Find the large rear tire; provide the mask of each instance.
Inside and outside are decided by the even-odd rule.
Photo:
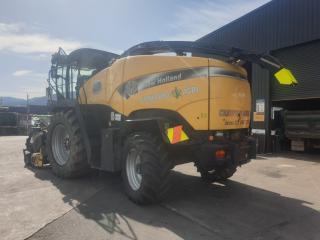
[[[124,148],[122,174],[125,191],[129,198],[136,203],[144,205],[159,202],[164,199],[169,189],[170,184],[169,181],[169,175],[172,165],[168,157],[168,154],[163,143],[158,137],[142,132],[138,132],[130,135],[126,140]]]
[[[83,138],[78,120],[77,120],[75,112],[71,109],[64,112],[59,112],[54,115],[48,128],[47,147],[48,158],[50,163],[52,167],[53,172],[58,176],[64,178],[70,178],[79,177],[87,174],[90,168],[87,159],[86,151]]]

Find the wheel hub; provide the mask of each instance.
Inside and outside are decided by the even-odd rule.
[[[71,144],[69,136],[66,136],[64,140],[64,146],[67,151],[71,150],[70,149],[70,146]]]
[[[66,128],[63,124],[59,124],[54,128],[52,136],[52,147],[51,145],[53,155],[56,162],[60,165],[65,165],[68,160],[70,152],[71,144],[70,137],[68,132]]]
[[[137,150],[133,149],[131,149],[128,153],[126,161],[126,171],[129,184],[132,189],[136,191],[137,190],[140,188],[142,179],[141,159],[140,155]]]

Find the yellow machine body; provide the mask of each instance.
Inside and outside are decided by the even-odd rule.
[[[249,128],[251,103],[251,93],[246,71],[241,67],[218,60],[200,57],[172,56],[148,55],[144,56],[134,56],[118,59],[112,65],[89,78],[80,89],[78,101],[82,104],[107,106],[128,119],[134,112],[150,109],[158,109],[176,112],[196,130],[221,130]]]
[[[233,47],[214,46],[210,43],[203,43],[183,41],[153,41],[139,44],[127,50],[120,55],[95,49],[78,49],[68,55],[60,48],[57,53],[52,55],[47,90],[50,108],[53,115],[47,129],[40,136],[40,143],[45,143],[44,154],[34,154],[32,161],[40,167],[47,158],[55,173],[62,177],[76,177],[88,172],[88,167],[111,172],[121,172],[125,190],[130,199],[139,204],[157,202],[163,198],[169,188],[169,172],[175,165],[193,162],[201,176],[206,182],[222,181],[231,177],[238,167],[249,162],[256,157],[256,140],[250,133],[251,90],[246,70],[239,65],[246,62],[254,63],[273,72],[281,84],[292,85],[297,82],[293,75],[273,56],[266,54],[257,54]],[[226,60],[217,60],[218,56]]]

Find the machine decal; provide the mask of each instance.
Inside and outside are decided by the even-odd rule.
[[[121,121],[121,114],[113,112],[111,112],[110,115],[110,120],[113,121]]]
[[[197,67],[199,68],[188,69],[184,69],[175,71],[152,74],[134,79],[126,82],[117,90],[121,95],[127,99],[132,96],[143,90],[161,85],[173,82],[189,79],[201,77],[207,77],[208,73],[208,67]]]
[[[121,114],[115,113],[114,120],[117,121],[121,121]]]
[[[181,125],[179,125],[172,128],[168,128],[166,131],[167,136],[171,144],[174,144],[180,142],[189,140],[189,138],[183,130],[183,126]]]
[[[235,110],[225,109],[221,109],[219,112],[219,116],[222,117],[240,116],[244,116],[248,117],[250,115],[250,111],[243,111]]]
[[[172,91],[164,92],[163,92],[156,94],[144,96],[140,99],[140,102],[150,102],[162,100],[172,97],[173,97],[176,99],[178,99],[184,96],[195,94],[199,92],[199,88],[196,86],[190,86],[192,87],[188,87],[180,89],[181,88],[175,87]]]
[[[175,97],[177,99],[182,96],[182,90],[176,87],[175,88],[172,92],[171,92],[173,97]]]
[[[224,118],[222,120],[224,123],[224,125],[229,126],[236,126],[249,124],[249,120],[250,112],[251,111],[228,110],[230,109],[221,109],[219,112],[219,116]]]
[[[102,87],[101,81],[98,81],[98,80],[94,82],[93,85],[92,90],[94,94],[95,94],[99,93]]]
[[[202,77],[208,77],[208,67],[198,67],[190,69],[183,69],[174,71],[157,73],[144,76],[133,79],[126,82],[119,87],[118,91],[121,95],[127,99],[141,91],[146,89],[173,82],[190,79]],[[211,77],[220,76],[224,76],[231,77],[242,80],[242,79],[246,79],[246,76],[238,72],[217,67],[209,67],[209,76]]]

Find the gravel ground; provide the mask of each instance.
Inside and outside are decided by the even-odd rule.
[[[320,156],[290,153],[278,155],[265,155],[240,168],[236,174],[226,183],[205,184],[201,181],[192,164],[186,164],[176,167],[172,173],[172,189],[169,198],[160,205],[141,207],[130,202],[123,193],[119,176],[105,173],[98,173],[85,178],[73,180],[62,180],[55,177],[48,168],[31,170],[24,168],[22,151],[26,137],[0,137],[0,239],[125,239],[264,239],[320,239]]]

